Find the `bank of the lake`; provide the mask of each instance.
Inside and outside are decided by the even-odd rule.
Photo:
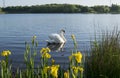
[[[26,6],[11,6],[0,8],[0,10],[6,13],[96,13],[94,14],[104,13],[119,14],[120,12],[120,5],[113,4],[110,6],[103,5],[89,6],[85,6],[73,4],[46,4],[44,5],[40,5]]]

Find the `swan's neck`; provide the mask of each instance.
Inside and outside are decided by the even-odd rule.
[[[66,40],[64,36],[64,33],[62,32],[60,32],[60,35],[64,41],[65,43],[66,41]]]

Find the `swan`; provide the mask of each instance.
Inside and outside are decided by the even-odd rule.
[[[66,40],[64,36],[65,32],[66,31],[62,29],[61,31],[60,29],[60,33],[56,33],[49,35],[49,39],[51,40],[47,40],[48,44],[65,44]]]

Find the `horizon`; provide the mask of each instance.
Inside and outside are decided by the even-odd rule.
[[[65,1],[57,0],[45,0],[47,1],[36,0],[32,1],[34,0],[20,0],[22,1],[14,0],[11,1],[7,0],[0,0],[0,7],[16,6],[27,6],[38,5],[53,4],[73,4],[86,6],[90,6],[103,5],[112,6],[110,5],[115,4],[120,5],[120,0],[103,0],[105,1],[95,0],[97,1],[92,0],[86,1],[88,0],[63,0]]]

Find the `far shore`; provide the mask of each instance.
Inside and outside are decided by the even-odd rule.
[[[75,13],[78,14],[76,13],[87,14],[120,14],[120,5],[114,4],[113,4],[110,6],[104,5],[88,6],[79,5],[73,4],[44,4],[46,5],[41,5],[25,6],[9,6],[0,8],[0,14],[4,14],[2,13],[9,14],[18,14],[29,13],[27,14],[32,13],[36,14],[43,13],[61,13],[59,14],[63,13],[65,14],[69,13],[71,14]]]

